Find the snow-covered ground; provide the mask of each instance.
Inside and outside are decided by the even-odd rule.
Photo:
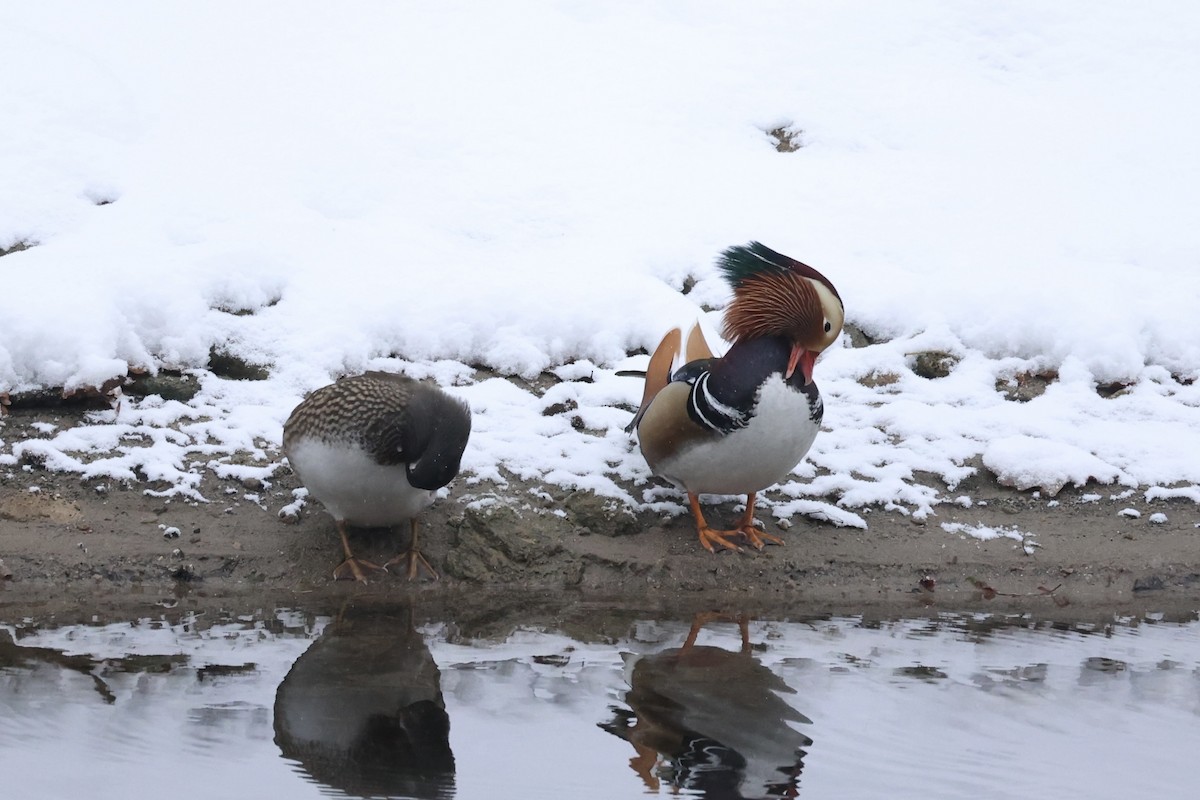
[[[74,428],[0,426],[0,468],[13,472],[25,456],[86,476],[155,480],[194,500],[202,473],[270,476],[279,463],[280,425],[304,393],[343,374],[379,367],[435,379],[471,402],[476,421],[463,467],[469,481],[520,478],[678,509],[678,497],[643,483],[649,472],[624,428],[640,393],[639,382],[613,373],[639,365],[667,328],[700,318],[714,331],[728,292],[712,265],[720,249],[754,239],[820,268],[841,290],[849,321],[877,343],[829,350],[817,365],[828,425],[792,481],[767,497],[775,515],[810,514],[861,525],[856,509],[874,503],[922,515],[955,496],[914,482],[914,470],[936,474],[952,487],[979,463],[1014,485],[1056,488],[1090,479],[1200,500],[1200,150],[1197,146],[1200,6],[1187,2],[908,2],[600,3],[208,2],[0,3],[0,248],[34,244],[0,259],[0,392],[95,386],[132,368],[188,370],[202,387],[191,402],[129,399]],[[264,381],[223,380],[204,368],[214,347],[271,369]],[[947,378],[914,374],[914,353],[942,350],[958,360]],[[1016,403],[996,387],[1037,375],[1052,379],[1043,395]],[[534,377],[549,370],[562,380],[540,396],[502,376]],[[779,128],[802,147],[781,153],[768,132]]]

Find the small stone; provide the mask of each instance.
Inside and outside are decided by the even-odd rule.
[[[876,343],[878,340],[873,338],[860,328],[854,324],[846,321],[843,326],[843,332],[850,348],[860,348],[869,346]]]
[[[927,351],[914,354],[911,367],[914,373],[921,377],[928,379],[934,379],[947,377],[960,359],[952,354],[942,351]]]
[[[136,377],[123,388],[124,392],[131,396],[140,398],[152,395],[156,395],[167,401],[173,400],[184,403],[191,401],[200,390],[199,382],[184,375],[175,375],[163,372],[156,376],[152,376],[148,374]]]
[[[1165,589],[1166,586],[1164,580],[1158,576],[1147,576],[1135,580],[1133,586],[1133,592],[1157,591]]]
[[[869,388],[874,388],[896,384],[900,379],[899,374],[888,372],[872,372],[858,379],[859,384]]]
[[[573,411],[578,409],[578,403],[572,399],[567,399],[565,401],[551,404],[546,406],[541,412],[543,416],[553,416]]]
[[[252,363],[228,352],[219,350],[215,347],[210,351],[208,367],[216,376],[237,380],[267,380],[270,376],[269,371],[266,367]]]
[[[995,384],[996,391],[1004,395],[1007,400],[1022,403],[1028,402],[1044,394],[1050,384],[1057,379],[1057,375],[1053,373],[1019,373],[1008,379],[998,379]]]
[[[597,495],[590,491],[579,491],[568,496],[564,502],[567,511],[575,524],[594,533],[610,536],[619,536],[630,535],[640,532],[637,518],[630,510],[618,501]]]

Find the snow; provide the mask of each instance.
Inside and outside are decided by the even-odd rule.
[[[942,522],[940,527],[949,533],[977,539],[984,542],[1002,538],[1012,539],[1019,543],[1024,553],[1030,555],[1040,545],[1032,539],[1032,534],[1026,531],[1022,531],[1015,526],[990,526],[982,524],[973,525],[959,522]]]
[[[1193,142],[1200,6],[1182,2],[958,3],[936,0],[857,6],[810,2],[687,5],[654,2],[485,4],[151,3],[127,0],[118,13],[83,3],[4,3],[0,72],[0,249],[29,243],[0,260],[0,392],[97,387],[131,370],[183,370],[200,384],[193,400],[125,399],[76,427],[1,423],[0,465],[30,460],[89,479],[144,482],[153,493],[198,499],[203,474],[268,482],[278,467],[281,423],[305,393],[344,374],[383,368],[437,381],[471,403],[475,422],[463,477],[482,497],[511,476],[678,514],[680,496],[656,488],[625,426],[640,395],[639,381],[614,374],[640,365],[667,328],[699,320],[712,333],[729,292],[712,265],[721,248],[755,239],[822,269],[840,289],[850,321],[874,343],[851,348],[848,336],[817,363],[827,427],[791,480],[760,501],[778,518],[803,515],[861,528],[869,506],[923,518],[958,496],[954,487],[981,467],[1022,490],[1105,483],[1200,502],[1200,191],[1200,154]],[[270,369],[264,381],[222,379],[206,368],[214,348]],[[915,355],[933,350],[952,357],[949,376],[929,379],[913,371]],[[784,127],[804,146],[778,153],[767,131]],[[530,385],[548,372],[558,381],[542,394]],[[1044,393],[1008,399],[1041,380]]]

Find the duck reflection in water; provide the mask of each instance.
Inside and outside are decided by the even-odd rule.
[[[728,615],[698,614],[682,647],[644,656],[626,655],[626,674],[630,687],[625,698],[629,709],[614,707],[615,719],[599,726],[631,743],[637,753],[629,763],[649,790],[657,792],[664,782],[674,790],[686,789],[706,798],[796,797],[804,758],[813,740],[791,727],[795,723],[812,724],[810,720],[787,704],[780,695],[795,692],[751,654],[747,616],[738,616],[742,645],[739,652],[694,644],[701,628],[707,622]]]
[[[454,759],[449,744],[449,721],[440,687],[440,672],[421,635],[414,629],[411,606],[389,608],[348,609],[324,630],[320,638],[295,662],[277,690],[275,705],[275,740],[285,758],[294,760],[313,780],[351,795],[445,798],[454,796]]]

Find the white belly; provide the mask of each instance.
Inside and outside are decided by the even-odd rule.
[[[408,482],[404,465],[380,465],[358,447],[334,446],[313,440],[300,440],[288,453],[289,461],[309,492],[320,501],[334,518],[359,527],[381,527],[395,525],[414,517],[433,502],[435,492],[414,488]]]
[[[722,437],[696,445],[661,463],[659,473],[679,487],[695,493],[728,494],[746,494],[763,490],[783,480],[808,452],[819,430],[819,424],[812,421],[806,396],[787,387],[776,375],[763,385],[755,415],[747,426]]]

